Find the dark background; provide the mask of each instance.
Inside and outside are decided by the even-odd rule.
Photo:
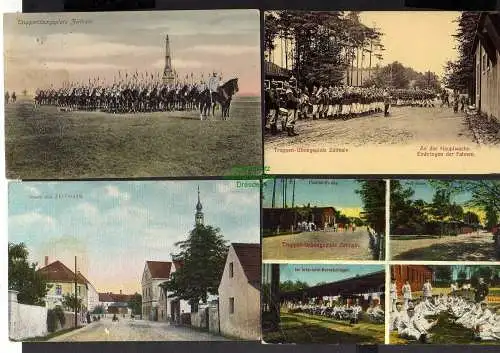
[[[500,0],[231,0],[77,0],[23,0],[23,12],[103,11],[151,10],[210,9],[243,9],[247,8],[270,9],[333,10],[413,10],[425,9],[448,10],[500,10]],[[226,343],[204,342],[97,342],[91,343],[23,343],[23,353],[134,353],[182,353],[186,352],[193,353],[308,353],[314,349],[314,353],[424,353],[428,352],[453,353],[490,353],[499,352],[499,346],[481,346],[469,345],[465,346],[447,345],[409,345],[405,346],[393,345],[366,346],[344,345],[264,345],[257,342],[230,342]]]
[[[345,9],[368,10],[399,10],[411,7],[416,9],[467,10],[489,10],[500,9],[500,0],[213,0],[209,1],[203,0],[23,0],[23,12],[85,11],[141,10],[203,9],[246,8],[273,9],[336,10]]]

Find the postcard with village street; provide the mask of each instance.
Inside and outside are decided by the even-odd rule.
[[[123,177],[167,177],[235,175],[234,168],[253,167],[252,174],[261,174],[262,164],[260,17],[258,10],[220,10],[204,11],[22,14],[6,14],[4,18],[5,76],[6,176],[10,179],[67,179]]]
[[[500,180],[487,179],[489,180],[390,180],[390,257],[394,260],[430,261],[500,261],[500,203]]]
[[[264,160],[270,174],[457,174],[500,173],[500,146],[500,12],[423,12],[419,11],[361,12],[354,11],[312,12],[283,10],[265,12],[264,58],[265,65]]]
[[[259,341],[261,336],[260,307],[261,261],[260,234],[260,182],[221,180],[207,181],[77,182],[25,183],[9,183],[9,279],[9,336],[11,340],[22,341],[77,342],[90,341],[227,341],[232,340]]]
[[[371,261],[385,259],[386,198],[386,180],[322,179],[297,179],[277,178],[264,180],[263,191],[262,230],[263,259],[269,261],[275,260],[286,261],[308,260],[313,261],[331,260]]]

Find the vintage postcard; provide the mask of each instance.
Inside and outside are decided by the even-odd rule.
[[[263,191],[262,229],[263,233],[263,260],[383,260],[385,255],[386,199],[386,180],[318,179],[283,179],[278,178],[264,180]]]
[[[500,180],[390,180],[390,235],[389,244],[390,258],[394,260],[442,261],[496,261],[500,259],[500,206],[498,202],[500,195]]]
[[[261,340],[260,303],[261,267],[259,187],[239,186],[236,181],[213,180],[209,181],[71,182],[37,182],[9,183],[9,338],[18,341],[80,342],[91,341],[196,341]]]
[[[260,16],[258,10],[219,10],[215,11],[195,11],[17,14],[4,15],[6,169],[7,179],[55,179],[214,176],[234,175],[232,168],[239,166],[262,167]]]
[[[385,297],[385,271],[383,265],[341,265],[307,264],[267,264],[263,264],[262,283],[263,294],[262,301],[262,334],[264,343],[299,343],[349,344],[384,343],[385,323],[384,301]]]
[[[500,12],[447,12],[393,11],[387,12],[359,11],[313,12],[283,10],[266,12],[264,49],[265,65],[264,160],[271,174],[445,174],[449,173],[476,174],[500,172],[500,166],[491,161],[500,159],[500,19]]]
[[[461,265],[441,265],[437,266],[417,265],[391,265],[390,301],[391,305],[389,317],[390,339],[390,344],[419,344],[423,343],[444,344],[500,344],[500,266],[463,264]]]

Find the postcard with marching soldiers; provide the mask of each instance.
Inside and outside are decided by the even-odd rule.
[[[5,14],[5,74],[6,174],[9,179],[68,179],[89,178],[214,176],[233,175],[235,167],[262,167],[262,151],[260,55],[260,16],[257,10],[200,11],[24,14]]]
[[[309,12],[284,10],[266,12],[265,17],[265,39],[263,48],[265,61],[264,161],[271,174],[391,174],[455,173],[474,174],[500,172],[500,166],[492,161],[500,159],[500,22],[500,12],[352,12]]]
[[[145,341],[260,341],[261,332],[260,315],[261,254],[260,239],[260,183],[242,185],[232,180],[207,181],[73,182],[14,182],[10,184],[8,265],[9,275],[9,339],[17,341],[69,342]]]

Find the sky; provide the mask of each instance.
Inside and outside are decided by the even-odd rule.
[[[353,265],[349,264],[335,265],[328,265],[324,264],[320,265],[302,264],[282,264],[280,267],[280,282],[289,281],[299,281],[308,283],[309,286],[313,286],[321,282],[325,282],[330,283],[353,277],[357,275],[364,275],[385,270],[383,265]]]
[[[98,77],[112,83],[114,77],[118,77],[118,71],[132,73],[136,71],[162,74],[165,63],[165,35],[169,35],[173,69],[178,72],[181,79],[192,72],[198,81],[202,73],[207,74],[214,71],[223,74],[224,81],[238,76],[240,95],[258,95],[260,91],[260,20],[258,10],[218,10],[214,11],[174,11],[90,13],[16,14],[4,15],[5,81],[7,90],[33,90],[41,86],[59,85],[66,80],[71,80],[88,82],[89,77]],[[51,20],[60,24],[26,24],[28,20]],[[73,23],[72,19],[87,21],[87,23]]]
[[[147,181],[127,182],[123,181],[59,182],[10,182],[9,187],[9,242],[19,243],[24,242],[28,248],[31,261],[43,265],[45,256],[49,256],[49,262],[60,261],[73,270],[74,266],[74,256],[77,256],[78,269],[94,286],[100,292],[131,293],[140,292],[142,275],[146,260],[171,261],[171,254],[178,251],[174,244],[185,239],[195,223],[195,211],[198,184],[204,214],[205,224],[219,227],[225,239],[230,242],[259,243],[260,237],[259,187],[239,188],[234,180],[214,181]]]
[[[355,191],[359,189],[359,184],[356,180],[340,179],[296,179],[295,190],[295,205],[303,206],[309,203],[313,206],[332,206],[341,211],[347,216],[352,217],[359,217],[359,214],[362,210],[363,203],[360,197]],[[272,207],[273,180],[267,180],[263,188],[263,207]],[[282,191],[283,179],[277,179],[275,199],[275,207],[282,207],[283,193]],[[288,206],[291,207],[292,195],[292,179],[288,179],[289,181],[287,194],[288,202]]]
[[[361,22],[368,26],[378,28],[383,34],[382,43],[386,49],[383,53],[382,65],[397,61],[420,72],[432,71],[442,77],[446,61],[457,59],[456,43],[452,35],[456,33],[457,23],[452,22],[460,16],[460,12],[435,11],[431,12],[409,11],[402,12],[398,11],[371,12],[367,11],[360,14]]]
[[[408,180],[402,182],[411,187],[415,192],[411,199],[416,200],[420,199],[428,203],[432,202],[433,197],[435,192],[434,188],[431,186],[427,180]],[[460,205],[463,205],[470,200],[472,196],[470,192],[464,192],[452,195],[452,201]]]
[[[446,61],[456,59],[458,54],[455,48],[456,43],[452,35],[456,32],[457,24],[453,21],[459,17],[460,13],[456,12],[437,11],[433,12],[417,11],[365,11],[360,14],[360,21],[367,26],[377,28],[384,34],[380,40],[386,49],[383,53],[383,60],[379,62],[381,66],[397,61],[420,72],[432,71],[442,78]],[[275,63],[281,66],[281,58],[282,52],[280,42],[276,41],[277,49],[274,56]],[[365,66],[368,67],[368,60],[366,60]],[[376,59],[372,65],[377,63]]]

